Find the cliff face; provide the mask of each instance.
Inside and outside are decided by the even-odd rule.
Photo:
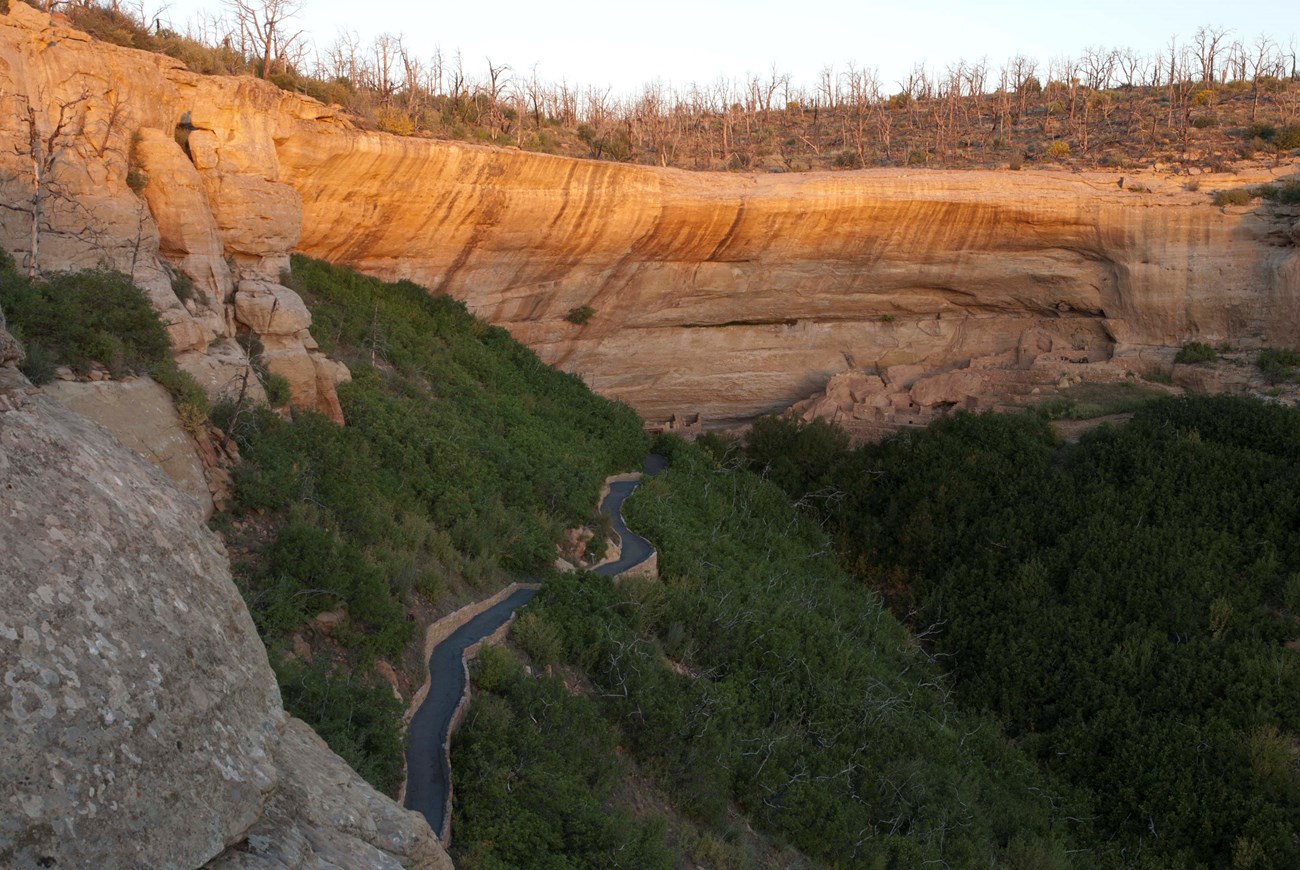
[[[248,355],[236,335],[257,336],[265,368],[288,379],[294,403],[343,420],[334,388],[348,373],[319,353],[309,332],[310,317],[298,296],[279,284],[300,231],[301,209],[298,193],[278,180],[274,143],[279,125],[300,114],[329,116],[324,106],[288,96],[258,82],[195,76],[168,57],[101,44],[19,1],[0,17],[0,242],[24,269],[33,262],[44,271],[106,266],[128,274],[147,291],[166,324],[182,367],[191,372],[216,400],[244,389]],[[181,275],[188,279],[193,289],[177,295]],[[32,233],[34,210],[41,215]],[[254,379],[253,398],[262,395]]]
[[[0,715],[0,865],[8,867],[239,867],[451,867],[425,821],[374,791],[303,724],[283,711],[274,675],[216,535],[207,529],[197,502],[180,492],[159,470],[94,424],[31,388],[13,367],[0,367],[0,641],[0,666],[9,699]],[[10,338],[0,328],[0,348]]]
[[[1295,173],[1295,165],[1203,180],[1202,192],[1183,191],[1179,180],[1144,177],[1142,192],[1115,173],[874,171],[773,176],[703,174],[575,160],[357,131],[323,106],[251,80],[196,77],[164,58],[85,42],[18,3],[0,21],[0,77],[15,94],[73,94],[89,80],[98,124],[118,108],[110,149],[77,151],[76,171],[102,180],[94,207],[116,216],[113,238],[135,240],[138,203],[124,183],[131,136],[140,129],[136,153],[151,182],[144,190],[146,243],[221,298],[226,309],[192,316],[215,339],[222,334],[217,321],[248,324],[234,297],[267,299],[291,248],[388,278],[406,277],[456,296],[554,362],[652,417],[695,411],[720,424],[782,407],[822,387],[833,373],[915,363],[936,371],[1015,350],[1028,330],[1046,329],[1079,349],[1117,354],[1139,368],[1149,350],[1191,340],[1290,343],[1300,321],[1300,266],[1289,225],[1257,210],[1214,208],[1206,192]],[[307,391],[314,374],[324,390],[332,375],[313,363],[309,338],[297,326],[271,342],[294,375],[299,403],[327,402]],[[4,243],[22,249],[23,221],[5,216]],[[595,311],[584,327],[563,319],[581,305]],[[5,157],[15,188],[24,184],[21,163]],[[0,122],[5,136],[21,134],[14,121]]]
[[[1122,190],[1117,178],[1054,173],[878,171],[757,177],[692,174],[331,131],[321,136],[291,135],[278,147],[283,177],[303,195],[302,250],[388,277],[405,276],[455,295],[562,367],[583,374],[599,391],[624,398],[648,417],[698,410],[715,423],[776,409],[820,387],[836,371],[918,363],[935,370],[1014,350],[1025,331],[1042,327],[1074,338],[1080,349],[1179,345],[1189,339],[1286,343],[1297,333],[1300,270],[1295,248],[1269,245],[1276,224],[1244,209],[1229,214],[1173,184],[1150,194]],[[583,304],[595,310],[587,326],[567,323],[565,313]]]

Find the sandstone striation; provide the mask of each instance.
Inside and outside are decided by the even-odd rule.
[[[111,98],[90,88],[97,130],[116,117],[102,154],[79,148],[69,175],[96,179],[77,188],[119,239],[137,239],[222,299],[192,314],[210,344],[251,325],[238,318],[245,281],[276,285],[292,248],[390,279],[407,277],[455,297],[605,394],[625,399],[649,419],[701,413],[712,426],[739,422],[820,392],[835,373],[912,366],[932,375],[1016,351],[1023,335],[1044,329],[1139,373],[1168,369],[1171,349],[1191,339],[1249,346],[1292,343],[1300,323],[1300,264],[1292,215],[1267,207],[1214,207],[1211,192],[1295,176],[1294,163],[1198,177],[1199,192],[1167,174],[1125,171],[1143,184],[1122,186],[1105,172],[880,170],[774,175],[699,173],[581,160],[360,131],[328,107],[250,79],[197,77],[166,58],[94,44],[19,3],[0,19],[0,91],[51,99],[107,79],[116,83]],[[272,368],[291,379],[295,403],[331,411],[330,374],[305,340],[275,332]],[[145,168],[171,181],[145,191],[146,233],[135,232],[141,208],[125,184],[129,133],[138,130]],[[25,227],[6,217],[3,243],[18,252]],[[21,163],[0,154],[0,167],[21,190]],[[17,136],[17,115],[0,114],[0,136]],[[583,305],[594,312],[582,326],[565,318]],[[225,285],[212,234],[216,233],[231,277]],[[228,328],[217,329],[218,303]]]
[[[1150,193],[1119,189],[1111,175],[1056,172],[948,172],[893,170],[768,176],[716,175],[581,161],[329,129],[318,136],[290,135],[279,145],[282,176],[302,192],[305,212],[303,250],[389,277],[408,277],[466,300],[472,309],[509,329],[548,360],[581,374],[600,392],[626,399],[647,418],[698,410],[713,424],[741,421],[818,390],[838,371],[912,365],[933,373],[1014,350],[1025,333],[1045,329],[1089,350],[1125,358],[1128,369],[1150,370],[1147,349],[1176,347],[1191,339],[1258,344],[1291,342],[1299,324],[1300,258],[1266,209],[1221,209],[1171,179],[1149,181]],[[1203,185],[1237,186],[1297,171],[1291,167],[1203,179]],[[582,305],[595,311],[585,326],[568,323],[564,315]]]
[[[8,699],[0,715],[0,865],[11,867],[199,867],[282,868],[342,866],[450,868],[450,863],[423,819],[373,791],[302,723],[286,715],[266,654],[231,576],[224,548],[204,524],[199,506],[142,457],[122,446],[105,430],[30,387],[12,366],[0,369],[0,665]]]

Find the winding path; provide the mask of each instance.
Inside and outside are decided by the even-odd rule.
[[[456,630],[434,648],[429,661],[430,683],[427,695],[409,723],[406,748],[407,778],[404,806],[423,814],[433,830],[445,843],[448,838],[451,801],[449,739],[458,708],[466,694],[468,673],[464,657],[467,649],[492,634],[512,617],[515,610],[530,601],[537,593],[537,588],[521,588]],[[648,541],[627,529],[621,514],[622,505],[640,481],[632,480],[612,483],[608,494],[601,502],[600,511],[608,516],[622,543],[620,558],[595,569],[595,573],[612,577],[639,565],[655,552]],[[666,465],[664,457],[653,454],[647,458],[643,474],[652,476]]]

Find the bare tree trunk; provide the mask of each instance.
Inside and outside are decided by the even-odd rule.
[[[40,237],[40,225],[42,217],[43,196],[45,185],[45,161],[42,154],[43,150],[34,108],[28,104],[29,145],[33,176],[33,189],[31,211],[30,256],[28,267],[28,279],[34,279],[39,275]]]

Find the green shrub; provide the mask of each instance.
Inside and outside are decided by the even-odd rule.
[[[1077,402],[1065,396],[1057,396],[1042,401],[1035,406],[1036,413],[1045,419],[1051,420],[1074,419]]]
[[[1268,142],[1274,138],[1277,132],[1277,128],[1273,124],[1265,122],[1255,122],[1246,127],[1243,133],[1244,138],[1248,140],[1258,139]]]
[[[475,692],[463,725],[455,734],[453,748],[456,778],[453,855],[458,866],[468,868],[538,867],[593,868],[620,867],[662,870],[672,867],[661,819],[640,821],[626,811],[611,807],[610,798],[626,767],[618,756],[616,731],[602,719],[593,701],[569,694],[560,679],[526,676],[516,660],[503,650],[486,646],[474,668]]]
[[[267,372],[262,375],[262,381],[267,397],[268,403],[273,407],[282,407],[290,402],[291,396],[290,384],[286,378],[277,374]]]
[[[348,613],[348,623],[341,629],[335,629],[336,638],[368,654],[397,655],[412,635],[414,625],[404,619],[405,609],[394,594],[382,569],[362,548],[327,525],[327,520],[311,505],[297,507],[262,556],[254,571],[245,566],[239,577],[257,624],[269,641],[283,639],[313,615],[343,605]]]
[[[1184,344],[1175,356],[1174,362],[1180,364],[1195,364],[1215,361],[1218,357],[1216,350],[1208,344],[1197,342],[1189,342]]]
[[[1206,129],[1215,127],[1219,125],[1219,120],[1217,116],[1213,115],[1201,115],[1194,117],[1191,121],[1191,125],[1197,129]]]
[[[602,513],[598,513],[587,525],[592,529],[593,534],[584,547],[583,557],[588,563],[595,564],[605,557],[609,540],[612,534],[612,523],[609,517]]]
[[[24,344],[25,357],[19,365],[19,370],[34,384],[39,386],[51,382],[54,378],[58,363],[56,357],[47,350],[40,340],[32,340]]]
[[[195,288],[192,279],[187,275],[181,272],[173,270],[168,270],[170,285],[173,292],[182,303],[184,303],[194,298],[195,294]]]
[[[1253,189],[1252,193],[1263,198],[1268,201],[1286,205],[1293,204],[1300,204],[1300,181],[1289,181],[1280,183],[1259,186]]]
[[[583,305],[572,308],[565,316],[564,319],[569,322],[576,325],[586,325],[595,314],[595,309],[588,305]]]
[[[792,414],[781,417],[762,417],[755,421],[746,440],[746,454],[750,462],[759,472],[796,498],[808,493],[825,489],[830,481],[835,458],[843,454],[849,443],[848,436],[842,428],[821,419],[805,423]]]
[[[129,189],[138,196],[148,184],[148,176],[140,169],[136,167],[131,167],[128,171],[125,180]]]
[[[329,664],[319,656],[311,665],[272,656],[272,662],[280,687],[284,706],[291,714],[308,722],[320,737],[359,774],[377,789],[391,795],[396,793],[403,776],[403,706],[386,682],[378,678],[352,673]]]
[[[833,166],[840,168],[847,168],[852,169],[861,168],[862,162],[857,151],[853,149],[845,149],[835,153],[832,159]]]
[[[0,275],[0,306],[6,313],[11,332],[24,344],[39,344],[43,358],[85,372],[93,361],[105,365],[115,377],[130,373],[143,374],[155,365],[170,358],[170,341],[145,293],[119,273],[100,271],[55,274],[44,281],[30,282],[9,268]]]
[[[516,619],[511,628],[511,637],[538,666],[546,666],[559,661],[563,652],[562,639],[553,625],[541,621],[535,612],[529,611]]]
[[[1297,380],[1296,366],[1300,366],[1300,352],[1286,349],[1267,348],[1260,351],[1256,359],[1257,366],[1271,383],[1277,383]]]
[[[1300,148],[1300,125],[1292,125],[1277,131],[1271,142],[1278,150],[1283,151]]]
[[[168,357],[153,364],[149,370],[150,376],[172,394],[174,404],[191,406],[205,416],[210,412],[210,405],[207,395],[192,375],[180,369],[172,359]]]
[[[1212,195],[1212,200],[1216,206],[1247,205],[1252,201],[1252,195],[1250,191],[1244,188],[1235,188],[1228,190],[1221,190],[1215,191]]]

